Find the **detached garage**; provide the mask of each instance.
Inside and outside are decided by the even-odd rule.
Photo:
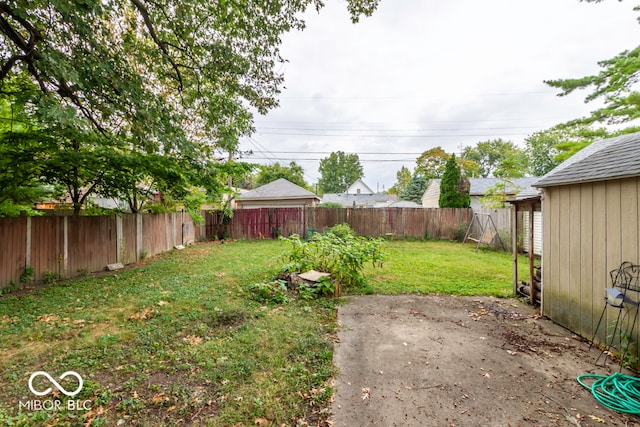
[[[610,271],[618,268],[623,261],[640,264],[640,132],[593,143],[556,168],[534,185],[542,190],[543,239],[542,264],[543,289],[542,294],[542,313],[558,323],[586,338],[591,339],[604,307],[605,288],[611,287]],[[618,313],[606,311],[603,323],[598,330],[598,337],[602,340],[607,339],[608,326]],[[632,341],[637,342],[638,328],[637,322],[633,331],[629,331]],[[631,297],[638,300],[637,292],[631,292]],[[633,357],[638,355],[635,347]]]

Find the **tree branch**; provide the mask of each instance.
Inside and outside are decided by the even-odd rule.
[[[178,66],[169,53],[166,47],[166,43],[161,40],[156,33],[154,25],[147,9],[140,0],[130,0],[140,13],[152,39],[169,62],[174,70],[179,84],[179,90],[183,91],[183,85],[182,76]]]

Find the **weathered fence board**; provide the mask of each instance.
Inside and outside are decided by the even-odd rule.
[[[228,238],[241,239],[257,239],[296,234],[304,235],[313,231],[322,231],[341,223],[349,224],[359,235],[375,237],[424,238],[455,239],[471,223],[472,209],[373,208],[265,208],[236,210],[232,218],[224,218],[220,212],[210,211],[204,213],[205,223],[197,227],[186,213],[177,213],[91,217],[67,217],[61,216],[22,218],[0,218],[0,288],[12,282],[18,283],[27,265],[33,269],[33,279],[41,280],[47,275],[71,277],[80,273],[99,271],[116,262],[127,264],[137,261],[141,256],[150,256],[169,250],[175,246],[199,240]]]
[[[17,283],[21,274],[24,272],[27,241],[27,218],[5,218],[0,221],[0,243],[2,250],[0,257],[0,287],[13,281]]]
[[[196,230],[190,216],[185,213],[156,214],[89,217],[57,216],[6,218],[0,218],[0,289],[12,283],[18,283],[26,268],[32,269],[32,279],[38,281],[52,277],[72,277],[82,273],[104,270],[108,264],[118,263],[129,264],[134,262],[144,255],[154,255],[170,249],[177,245],[193,242],[196,237]]]
[[[205,212],[206,225],[204,239],[218,239],[224,236],[237,239],[253,239],[272,238],[279,235],[299,234],[304,236],[309,232],[325,230],[338,224],[347,223],[358,235],[375,237],[386,236],[400,237],[452,239],[461,238],[472,217],[472,211],[468,209],[381,208],[265,208],[261,209],[244,209],[235,211],[228,224],[224,224],[222,215],[217,212]]]

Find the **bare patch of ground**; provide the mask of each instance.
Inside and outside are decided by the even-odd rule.
[[[407,295],[403,296],[356,296],[347,298],[347,304],[339,308],[338,319],[340,327],[333,360],[339,369],[330,423],[338,427],[379,425],[386,426],[640,426],[639,418],[610,410],[599,404],[591,394],[576,382],[577,375],[588,373],[609,374],[619,367],[610,361],[608,367],[595,366],[594,361],[600,352],[582,339],[537,314],[533,308],[513,299],[480,297],[424,296]]]

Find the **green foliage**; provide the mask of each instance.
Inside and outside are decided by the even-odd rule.
[[[337,202],[325,202],[318,205],[319,208],[344,208],[344,207],[341,203]]]
[[[459,166],[457,164],[455,155],[452,155],[447,162],[444,174],[440,184],[439,208],[468,208],[470,204],[468,181],[461,177]]]
[[[287,166],[282,166],[278,163],[271,165],[260,166],[259,171],[255,178],[255,186],[261,186],[277,180],[278,179],[283,178],[303,188],[308,189],[310,188],[304,179],[304,169],[293,161]]]
[[[421,175],[414,175],[405,190],[401,195],[400,193],[400,199],[403,200],[414,201],[415,203],[422,204],[422,196],[423,196],[428,184],[426,179]]]
[[[479,165],[478,173],[482,177],[504,176],[515,177],[520,177],[526,175],[527,170],[526,158],[522,150],[512,142],[499,139],[495,139],[477,143],[476,146],[468,146],[464,147],[461,157],[463,160],[472,161]]]
[[[311,4],[320,9],[323,5],[320,1],[276,2],[261,0],[252,3],[185,0],[178,4],[140,0],[53,2],[42,0],[20,0],[3,4],[0,30],[3,46],[0,56],[0,107],[3,123],[0,127],[0,159],[5,158],[3,151],[13,151],[6,157],[9,168],[0,160],[0,175],[13,176],[13,188],[0,184],[0,205],[9,189],[11,198],[43,183],[56,184],[65,188],[77,214],[92,193],[128,201],[132,212],[139,212],[152,194],[159,192],[181,202],[191,186],[203,187],[212,198],[225,190],[229,177],[241,177],[239,162],[219,160],[235,157],[240,137],[253,133],[253,112],[263,114],[276,107],[284,79],[277,65],[284,63],[280,50],[282,36],[287,32],[305,28],[301,16]],[[346,3],[353,20],[372,14],[378,0],[352,0]]]
[[[390,188],[387,191],[388,194],[395,194],[399,195],[403,193],[411,181],[412,175],[410,171],[406,166],[402,166],[400,170],[396,174],[396,183]]]
[[[352,228],[345,223],[335,225],[328,230],[328,233],[332,234],[337,237],[342,239],[347,238],[351,238],[356,236],[356,234]]]
[[[346,233],[341,237],[329,231],[326,235],[314,234],[311,240],[303,242],[297,234],[281,239],[291,244],[291,249],[287,256],[288,261],[284,267],[284,271],[295,272],[304,272],[312,269],[318,271],[331,273],[338,284],[346,287],[355,286],[361,286],[365,284],[365,279],[362,272],[366,263],[371,261],[374,266],[381,266],[384,258],[382,251],[382,240],[359,237],[351,233]],[[340,294],[340,288],[336,287],[336,293]]]
[[[487,189],[484,196],[479,198],[481,203],[484,208],[489,208],[498,209],[507,207],[507,201],[511,195],[521,190],[521,188],[514,185],[512,181],[507,178],[504,178],[492,186]]]
[[[248,286],[248,290],[251,294],[253,299],[261,303],[283,304],[287,303],[290,299],[287,292],[286,282],[283,280],[275,280],[267,283],[256,283]]]
[[[603,123],[616,124],[628,122],[640,117],[640,94],[637,87],[637,82],[640,77],[640,46],[630,50],[626,50],[610,59],[601,61],[597,64],[603,69],[598,74],[580,78],[549,80],[544,82],[548,85],[561,90],[559,96],[566,96],[579,89],[590,89],[591,93],[586,96],[585,102],[590,102],[599,99],[604,101],[604,106],[593,111],[588,117],[578,118],[568,123],[571,124],[582,124]],[[637,6],[634,10],[640,10]]]
[[[28,265],[24,267],[24,270],[20,277],[20,282],[23,283],[28,284],[34,281],[34,271],[33,267],[32,267]]]
[[[332,296],[337,294],[336,290],[336,286],[330,277],[322,277],[314,284],[308,284],[304,283],[299,286],[299,290],[300,298],[304,300],[311,300],[320,297],[327,297]]]
[[[447,153],[439,145],[422,153],[416,160],[417,165],[414,174],[424,177],[427,180],[435,178],[441,178],[445,170],[445,166],[451,155]]]
[[[606,138],[611,136],[605,128],[594,128],[588,125],[580,124],[574,125],[558,125],[546,130],[534,133],[525,139],[525,152],[528,160],[530,173],[534,176],[543,176],[563,161],[570,157],[582,148],[597,140]]]
[[[364,176],[363,169],[357,154],[346,154],[341,151],[337,152],[332,152],[329,157],[325,158],[320,161],[319,170],[321,176],[318,183],[323,194],[328,193],[344,193],[349,187],[353,183]]]

